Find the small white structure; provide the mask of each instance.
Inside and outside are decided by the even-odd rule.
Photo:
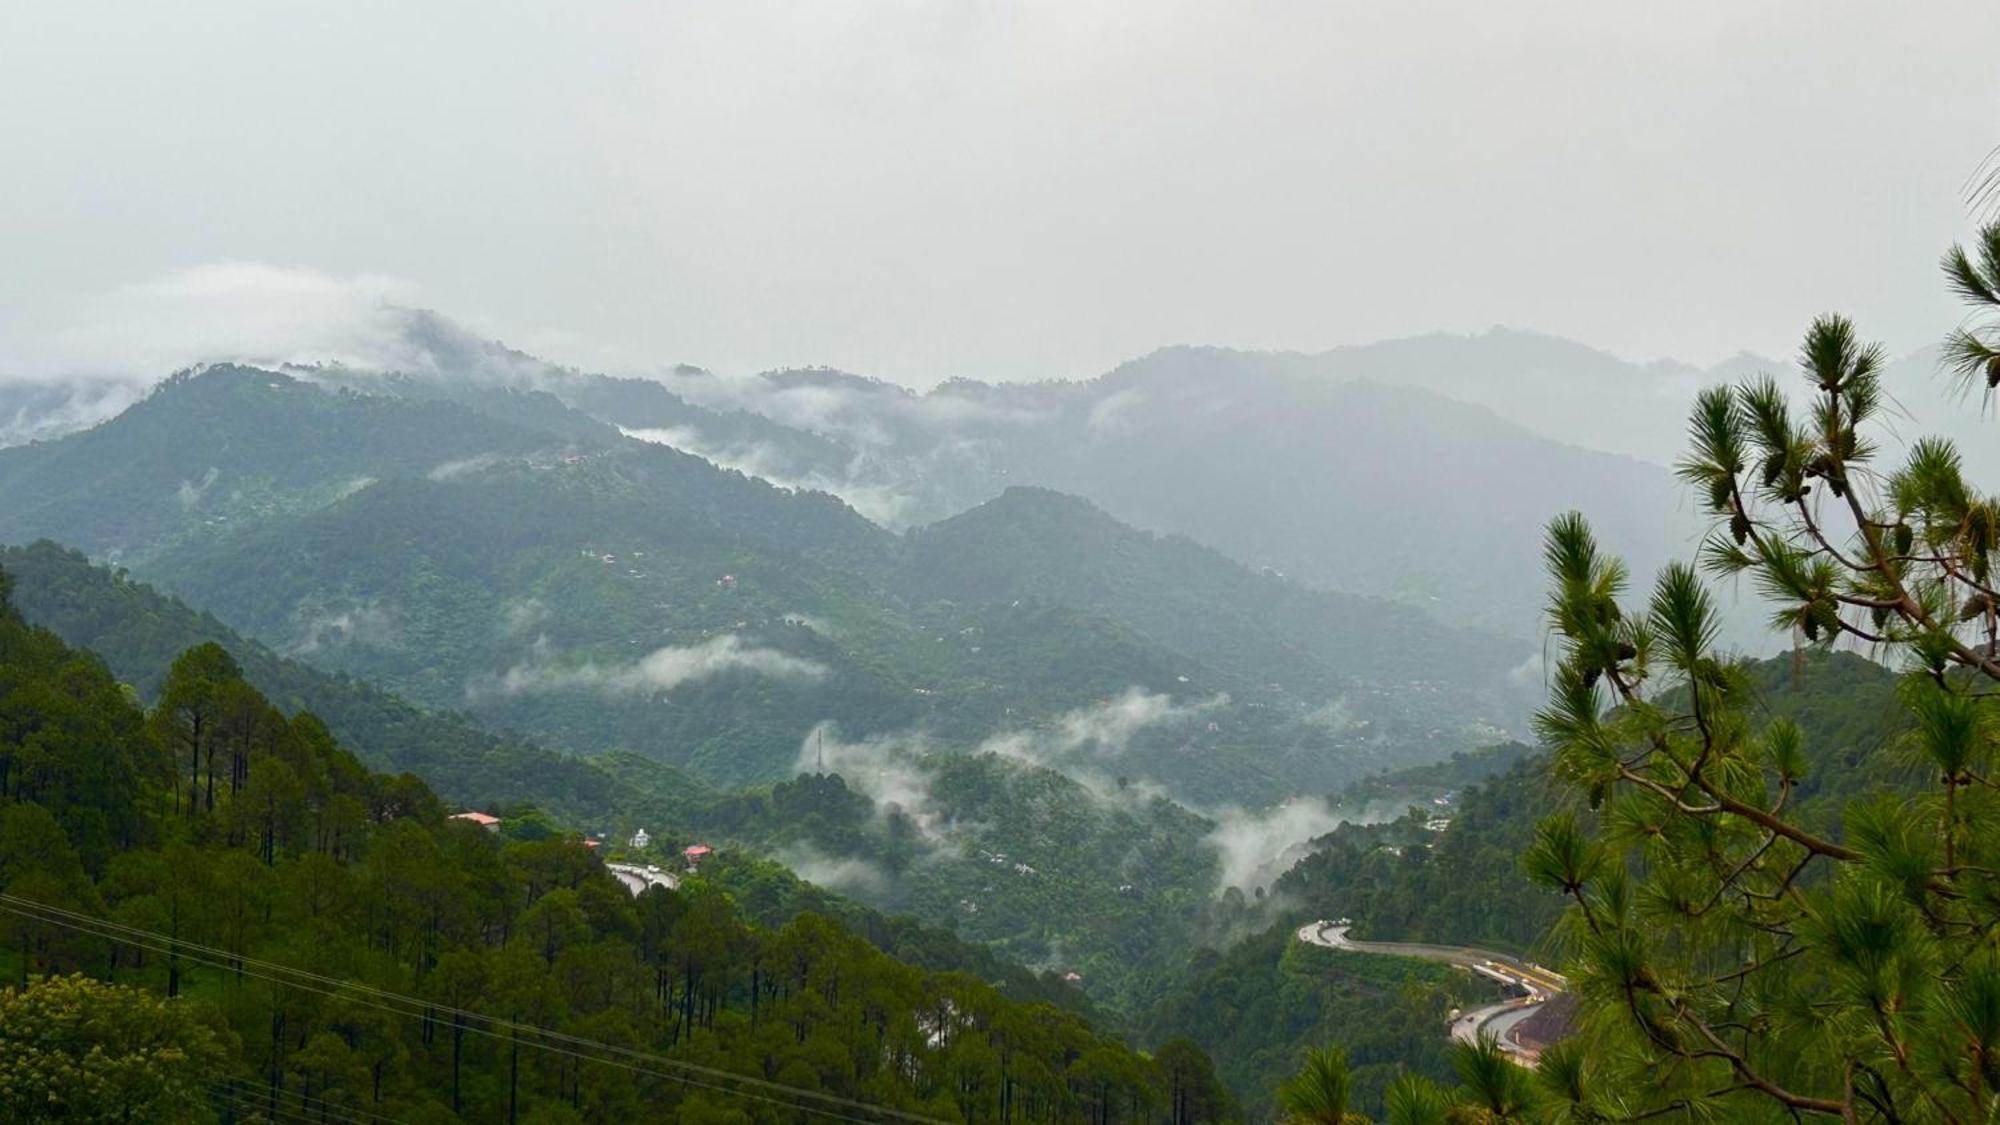
[[[650,843],[651,837],[645,829],[639,828],[630,839],[630,846],[637,848],[644,848]]]

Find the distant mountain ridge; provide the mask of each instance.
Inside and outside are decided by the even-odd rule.
[[[1322,668],[1321,691],[1340,677],[1431,679],[1440,673],[1433,656],[1404,662],[1406,656],[1452,652],[1457,658],[1488,665],[1519,658],[1519,643],[1475,630],[1452,630],[1377,599],[1321,592],[1250,570],[1181,535],[1160,537],[1122,525],[1087,500],[1046,489],[1013,485],[998,497],[963,514],[912,532],[911,584],[930,598],[1052,598],[1072,604],[1114,607],[1118,615],[1184,652],[1232,646],[1265,651],[1245,658],[1269,668],[1272,677],[1303,683]],[[1389,636],[1401,631],[1410,646],[1393,651],[1357,649],[1344,642],[1343,633]],[[1219,604],[1233,607],[1228,614],[1213,611]]]
[[[1154,531],[1184,534],[1254,568],[1270,567],[1312,586],[1392,598],[1456,621],[1527,635],[1538,628],[1534,557],[1543,520],[1578,505],[1641,572],[1690,553],[1701,526],[1666,467],[1678,453],[1687,401],[1700,385],[1776,365],[1741,355],[1709,369],[1668,361],[1636,364],[1561,338],[1500,329],[1473,336],[1436,334],[1307,354],[1165,347],[1090,380],[992,384],[953,378],[924,393],[830,368],[801,368],[727,379],[685,365],[645,379],[586,374],[481,338],[433,312],[405,309],[383,317],[396,333],[370,350],[395,362],[383,372],[330,365],[285,367],[287,374],[331,386],[455,402],[497,419],[594,442],[575,427],[589,420],[785,486],[835,493],[875,523],[897,530],[947,519],[1022,483],[1085,496],[1121,521]],[[1477,547],[1454,557],[1436,546],[1448,526]],[[563,428],[541,410],[549,398],[575,413]]]
[[[1520,721],[1527,697],[1507,676],[1528,647],[1475,630],[1446,628],[1382,601],[1308,592],[1192,544],[1126,529],[1092,506],[1037,490],[1008,493],[986,510],[906,538],[884,531],[825,493],[782,489],[657,443],[633,440],[535,386],[399,375],[360,386],[356,372],[305,378],[222,366],[176,379],[116,420],[65,439],[0,452],[0,541],[57,537],[124,564],[279,650],[322,667],[377,679],[428,707],[468,710],[482,722],[583,751],[633,748],[720,785],[790,776],[807,732],[827,721],[849,737],[918,735],[969,748],[1005,734],[1209,805],[1334,791],[1362,773],[1475,746]],[[1136,717],[1102,739],[1080,717],[1123,707]]]
[[[843,445],[852,456],[782,469],[748,452],[705,447],[699,431],[662,438],[774,479],[830,489],[883,523],[918,525],[949,517],[1022,483],[1087,497],[1123,523],[1191,537],[1255,568],[1269,567],[1321,588],[1385,596],[1462,621],[1525,635],[1538,627],[1539,529],[1555,513],[1579,506],[1642,571],[1691,553],[1702,527],[1669,470],[1689,395],[1710,376],[1679,364],[1634,365],[1586,347],[1532,334],[1498,332],[1476,337],[1425,337],[1311,355],[1195,347],[1164,348],[1088,381],[1006,384],[952,380],[924,394],[835,371],[779,372],[744,380],[675,376],[665,383],[691,401],[748,409]],[[1616,426],[1591,428],[1585,403],[1626,402]],[[1635,436],[1661,460],[1649,462],[1600,450],[1632,446]],[[1447,553],[1444,542],[1471,544]]]

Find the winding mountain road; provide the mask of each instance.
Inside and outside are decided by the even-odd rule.
[[[622,863],[605,863],[606,869],[624,885],[635,898],[652,886],[659,886],[674,890],[679,886],[677,877],[653,867]]]
[[[1301,941],[1333,949],[1434,960],[1459,965],[1504,985],[1521,990],[1523,995],[1459,1014],[1451,1023],[1450,1034],[1459,1042],[1474,1043],[1482,1033],[1492,1034],[1500,1046],[1525,1064],[1532,1066],[1537,1053],[1514,1038],[1514,1028],[1551,997],[1563,991],[1567,983],[1563,977],[1542,967],[1500,953],[1476,948],[1419,943],[1354,941],[1348,937],[1348,923],[1321,920],[1301,927],[1297,935]]]

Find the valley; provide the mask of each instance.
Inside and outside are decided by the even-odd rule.
[[[0,489],[31,501],[0,507],[0,570],[25,619],[100,655],[143,705],[165,707],[184,654],[215,653],[282,710],[312,713],[369,768],[388,769],[487,819],[500,847],[583,840],[626,897],[724,895],[747,923],[780,932],[804,916],[830,918],[889,956],[976,979],[1011,1002],[1049,1004],[1150,1051],[1192,1041],[1252,1116],[1263,1114],[1299,1043],[1338,1034],[1350,1047],[1362,1102],[1379,1106],[1400,1074],[1448,1080],[1457,1049],[1492,1050],[1530,1065],[1575,1025],[1565,980],[1540,967],[1564,904],[1524,879],[1519,858],[1568,807],[1548,779],[1545,749],[1521,742],[1545,672],[1498,616],[1413,607],[1405,597],[1343,594],[1229,557],[1188,536],[1135,529],[1089,498],[992,474],[961,494],[995,493],[933,522],[884,526],[830,492],[784,486],[690,452],[703,428],[859,472],[839,419],[890,390],[822,372],[771,377],[774,395],[834,387],[844,396],[823,432],[796,429],[791,415],[697,404],[699,372],[651,383],[564,372],[418,317],[427,339],[456,347],[456,376],[222,365],[179,375],[96,428],[0,450]],[[1878,749],[1897,736],[1878,716],[1894,677],[1861,657],[1819,654],[1746,666],[1771,717],[1794,719],[1848,765],[1796,788],[1803,816],[1885,782]],[[1106,379],[1155,389],[1190,357],[1154,358]],[[908,452],[937,436],[920,428],[890,442]]]
[[[2000,4],[1545,4],[825,2],[361,4],[0,4],[0,1125],[1993,1125],[2000,1122],[2000,151]]]

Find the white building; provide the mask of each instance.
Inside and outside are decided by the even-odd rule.
[[[643,848],[649,845],[651,837],[645,829],[639,828],[630,839],[630,846],[637,848]]]

